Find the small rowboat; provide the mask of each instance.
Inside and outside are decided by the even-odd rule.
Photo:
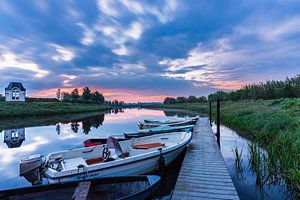
[[[134,138],[147,136],[157,134],[168,133],[173,132],[188,131],[192,131],[195,125],[177,126],[162,125],[157,127],[146,129],[141,129],[136,133],[124,133],[126,139],[127,138]]]
[[[50,200],[54,199],[58,200],[73,199],[84,199],[88,200],[97,199],[123,199],[121,200],[137,199],[135,200],[149,198],[158,188],[160,180],[159,176],[151,176],[140,176],[118,177],[113,177],[93,179],[63,183],[52,184],[36,186],[0,191],[0,199],[18,199],[26,200],[37,199]]]
[[[158,119],[144,119],[144,122],[147,123],[158,123],[165,124],[176,123],[187,120],[192,120],[196,121],[200,118],[198,117],[190,117],[192,118],[187,117],[185,118],[174,118]]]
[[[183,126],[196,124],[198,118],[196,119],[188,120],[184,120],[177,122],[168,123],[154,122],[150,123],[142,122],[138,122],[138,125],[140,129],[145,129],[157,127],[163,125],[168,125],[173,127],[178,126]]]
[[[119,142],[114,138],[109,137],[106,145],[100,145],[91,147],[81,148],[50,153],[46,158],[44,166],[45,170],[45,175],[51,183],[79,180],[84,178],[118,176],[139,175],[151,172],[157,170],[159,167],[159,160],[163,159],[166,166],[170,164],[181,153],[192,138],[192,132],[174,132],[172,133],[161,134],[138,138],[135,138]],[[23,163],[27,161],[22,158]]]

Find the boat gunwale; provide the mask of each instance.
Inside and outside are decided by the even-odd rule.
[[[160,154],[159,150],[155,150],[150,152],[126,158],[127,162],[120,163],[116,163],[121,161],[123,160],[119,160],[108,162],[107,163],[109,164],[113,162],[116,162],[112,164],[114,165],[110,165],[99,168],[99,166],[103,165],[103,163],[94,165],[89,168],[88,173],[114,168],[120,167],[121,166],[130,164],[150,159],[154,158],[160,155]],[[162,155],[166,155],[175,151],[185,146],[191,141],[192,137],[192,133],[190,132],[185,132],[190,134],[190,138],[185,139],[179,144],[168,147],[162,149]],[[47,178],[54,180],[60,180],[58,179],[69,177],[82,175],[87,173],[86,171],[78,172],[60,176],[50,176],[55,174],[52,174],[54,173],[58,173],[58,172],[50,168],[48,169],[54,172],[50,174],[46,172],[48,172],[48,170],[44,171]],[[138,159],[138,158],[142,156],[145,158]],[[131,159],[133,160],[128,160]],[[76,169],[71,169],[74,170]]]

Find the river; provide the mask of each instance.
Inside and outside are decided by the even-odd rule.
[[[132,109],[116,110],[105,113],[100,113],[78,114],[47,117],[1,120],[0,125],[0,136],[4,141],[0,146],[0,190],[5,189],[32,186],[25,178],[19,176],[19,160],[26,156],[36,154],[46,155],[51,152],[82,147],[84,141],[90,138],[101,137],[106,137],[112,135],[120,135],[126,132],[135,132],[137,129],[137,122],[147,118],[162,118],[166,116],[176,116],[178,117],[198,115],[195,113],[185,111],[165,110],[167,111],[158,110],[138,109]],[[266,181],[259,183],[257,179],[257,173],[249,163],[250,156],[248,149],[248,145],[252,142],[246,138],[241,136],[234,131],[222,125],[221,130],[221,140],[220,147],[226,163],[239,195],[241,199],[293,199],[292,193],[288,189],[287,185],[281,177],[276,177],[275,181]],[[176,181],[184,155],[182,155],[170,166],[166,170],[165,178],[159,190],[156,194],[156,198],[161,199],[168,199],[171,192],[175,185]],[[236,157],[233,149],[237,149],[239,153],[242,149],[240,168],[237,170]],[[47,184],[46,178],[42,183]]]

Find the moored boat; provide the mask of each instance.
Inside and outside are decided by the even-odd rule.
[[[150,176],[138,176],[98,178],[94,179],[88,179],[80,181],[69,182],[44,185],[29,187],[14,189],[0,191],[0,199],[20,199],[25,200],[38,199],[42,199],[46,200],[51,199],[61,200],[70,199],[85,199],[89,200],[94,199],[145,199],[151,196],[153,192],[157,190],[160,180],[159,176],[148,175]]]
[[[176,122],[169,123],[153,122],[149,123],[143,122],[138,122],[138,125],[140,129],[145,129],[157,127],[163,125],[168,125],[173,127],[178,126],[183,126],[196,124],[196,123],[198,119],[198,118],[196,119],[187,120],[183,120]]]
[[[147,123],[158,123],[165,124],[176,123],[187,120],[192,120],[197,121],[199,119],[198,115],[197,117],[193,117],[177,118],[173,118],[175,117],[170,118],[156,119],[144,119],[144,122]]]
[[[159,167],[159,160],[163,159],[167,167],[184,149],[190,141],[192,136],[192,132],[174,132],[161,135],[155,135],[127,140],[119,142],[113,138],[108,139],[107,144],[90,147],[69,150],[50,153],[46,158],[44,166],[45,170],[45,177],[47,177],[50,183],[54,183],[61,182],[78,180],[86,178],[97,177],[122,176],[133,175],[138,175],[148,173],[157,170]]]
[[[157,134],[168,133],[173,132],[188,131],[192,131],[195,125],[177,126],[162,125],[160,126],[147,129],[141,129],[136,133],[124,133],[126,139],[127,138],[140,137],[152,135]]]

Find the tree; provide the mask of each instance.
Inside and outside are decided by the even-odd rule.
[[[171,97],[167,97],[166,99],[165,97],[164,104],[175,104],[176,103],[176,99]]]
[[[62,96],[61,89],[58,89],[56,93],[56,96],[58,100],[61,100]]]
[[[197,102],[202,103],[207,102],[207,98],[204,96],[199,96],[201,97],[197,98]]]
[[[5,100],[4,96],[0,93],[0,101],[4,101]]]
[[[69,93],[65,92],[63,92],[62,95],[62,97],[64,100],[71,99],[71,95]]]
[[[103,103],[104,103],[105,100],[103,95],[97,91],[95,91],[92,95],[91,99],[98,102]]]
[[[182,96],[183,97],[177,97],[176,102],[177,103],[184,103],[188,102],[187,98]]]
[[[89,87],[85,87],[83,88],[83,92],[82,96],[84,100],[90,100],[92,96],[91,89],[90,91]]]
[[[188,100],[189,103],[194,103],[198,101],[197,97],[195,96],[189,96],[187,100]]]
[[[77,88],[75,89],[71,92],[71,98],[74,99],[78,99],[79,97],[79,92]]]

